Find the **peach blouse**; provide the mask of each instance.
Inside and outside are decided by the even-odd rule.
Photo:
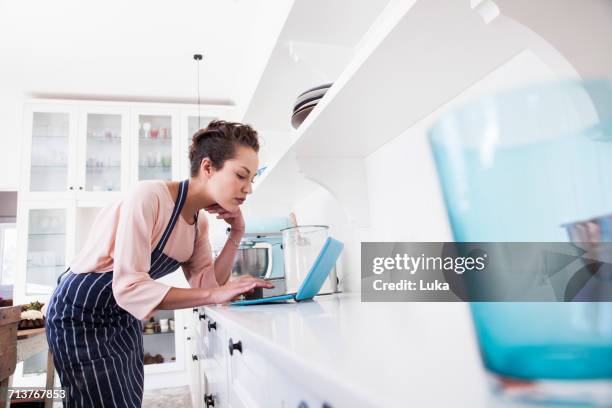
[[[100,273],[113,271],[112,291],[118,305],[139,319],[147,319],[152,315],[171,287],[152,279],[149,275],[151,255],[167,226],[170,220],[175,203],[164,181],[141,181],[127,196],[120,201],[104,208],[96,218],[83,248],[71,263],[69,268],[75,273],[95,272]],[[212,251],[208,236],[208,223],[205,215],[201,214],[198,218],[197,230],[180,215],[162,253],[183,263],[182,269],[191,287],[198,288],[210,288],[219,286],[215,278]]]

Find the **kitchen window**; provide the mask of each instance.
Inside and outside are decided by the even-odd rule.
[[[16,264],[16,223],[0,223],[0,298],[13,298],[13,287],[15,278]]]

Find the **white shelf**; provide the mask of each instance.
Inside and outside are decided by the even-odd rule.
[[[502,14],[494,1],[450,2],[443,0],[413,1],[393,1],[375,23],[352,59],[327,93],[294,134],[294,142],[274,165],[270,165],[255,186],[256,193],[250,200],[248,208],[259,211],[288,211],[296,201],[307,196],[319,186],[323,186],[340,201],[352,221],[366,227],[369,221],[365,158],[424,118],[447,104],[479,80],[495,70],[526,49],[530,49],[560,71],[567,71],[567,61],[555,54],[556,50],[533,31]]]

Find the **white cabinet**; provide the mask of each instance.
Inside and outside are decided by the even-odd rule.
[[[34,300],[46,301],[55,287],[58,276],[67,268],[67,264],[74,253],[75,208],[73,200],[61,200],[44,202],[34,201],[20,203],[17,216],[17,271],[15,285],[15,304],[28,303]]]
[[[103,199],[105,193],[117,193],[128,188],[130,184],[129,175],[129,169],[126,165],[129,161],[128,125],[129,111],[126,107],[97,106],[80,107],[79,112],[76,161],[77,167],[76,181],[77,187],[76,193],[78,199],[87,200]]]
[[[25,303],[36,300],[46,303],[57,283],[57,279],[85,243],[94,220],[100,209],[120,198],[121,193],[128,191],[139,181],[152,179],[179,180],[189,177],[188,149],[192,134],[196,131],[199,123],[203,128],[212,119],[234,120],[234,107],[206,105],[159,104],[89,101],[31,100],[24,107],[22,163],[17,222],[17,267],[14,298],[16,303]],[[175,331],[144,336],[145,352],[163,357],[164,363],[145,365],[145,388],[177,386],[185,383],[187,377],[185,357],[188,351],[185,337],[183,311],[160,311],[155,319],[174,319]],[[31,380],[42,384],[44,377]],[[175,286],[171,276],[166,283]]]
[[[204,308],[194,309],[194,316],[192,321],[194,337],[192,360],[194,367],[191,377],[192,401],[194,408],[203,407],[230,407],[235,405],[230,403],[230,391],[228,387],[228,362],[227,357],[229,353],[227,331],[223,326],[204,314]]]
[[[151,318],[157,323],[165,319],[167,323],[172,319],[174,330],[170,329],[166,331],[158,332],[151,334],[143,333],[143,344],[145,355],[145,373],[160,373],[174,371],[182,371],[185,366],[185,336],[183,314],[181,311],[165,310],[159,310]],[[161,356],[162,361],[154,361],[155,356],[159,359]],[[143,321],[143,327],[147,322]]]
[[[189,178],[188,151],[193,133],[215,119],[236,120],[234,106],[202,105],[199,109],[192,105],[135,104],[111,102],[44,100],[33,100],[24,106],[24,121],[20,200],[40,200],[75,199],[87,206],[94,202],[111,201],[118,198],[120,192],[125,191],[139,181],[153,179],[176,180]]]
[[[268,387],[269,383],[268,366],[267,359],[259,352],[253,349],[248,341],[235,332],[228,340],[228,353],[231,343],[234,349],[227,359],[228,362],[230,403],[232,407],[242,408],[255,407],[270,407],[272,401],[268,401]]]
[[[60,105],[33,104],[25,106],[24,117],[24,136],[23,163],[20,194],[19,199],[55,198],[64,199],[73,198],[75,189],[77,185],[76,175],[77,115],[77,107],[70,105]]]
[[[131,159],[132,179],[137,181],[146,180],[170,180],[179,178],[179,170],[178,159],[179,151],[177,134],[179,135],[178,110],[170,108],[157,108],[137,107],[132,109],[132,134],[131,143],[132,152]]]
[[[151,179],[177,180],[189,177],[188,150],[191,136],[200,126],[204,127],[213,119],[234,120],[234,107],[205,105],[198,108],[191,105],[132,104],[115,102],[81,101],[34,100],[24,106],[23,155],[18,209],[18,265],[15,298],[19,301],[49,297],[57,278],[86,240],[91,224],[99,209],[120,198],[121,193],[127,191],[139,181]]]
[[[192,349],[199,351],[193,358],[200,370],[194,370],[191,377],[191,384],[194,407],[217,407],[247,408],[254,407],[292,407],[299,408],[314,407],[319,408],[332,406],[317,392],[309,388],[309,384],[300,381],[300,369],[297,365],[294,371],[290,373],[274,363],[274,358],[267,352],[248,334],[235,325],[229,326],[225,321],[216,321],[208,315],[202,321],[197,316],[204,316],[205,308],[200,308],[199,312],[195,312],[194,327],[200,327],[200,331],[194,330],[196,341]]]
[[[37,200],[74,199],[84,202],[117,198],[120,191],[128,188],[129,178],[127,164],[129,160],[128,131],[129,109],[121,106],[102,106],[91,104],[81,106],[74,104],[32,103],[25,106],[24,140],[22,179],[19,200]]]

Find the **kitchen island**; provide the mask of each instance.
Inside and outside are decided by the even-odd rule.
[[[213,406],[312,407],[338,407],[464,406],[475,407],[490,406],[491,402],[486,385],[486,376],[481,364],[467,304],[457,303],[361,303],[359,294],[335,294],[316,297],[314,301],[250,306],[209,306],[195,309],[198,325],[195,341],[197,349],[194,356],[201,366],[198,374],[202,376],[201,393],[197,398]]]

